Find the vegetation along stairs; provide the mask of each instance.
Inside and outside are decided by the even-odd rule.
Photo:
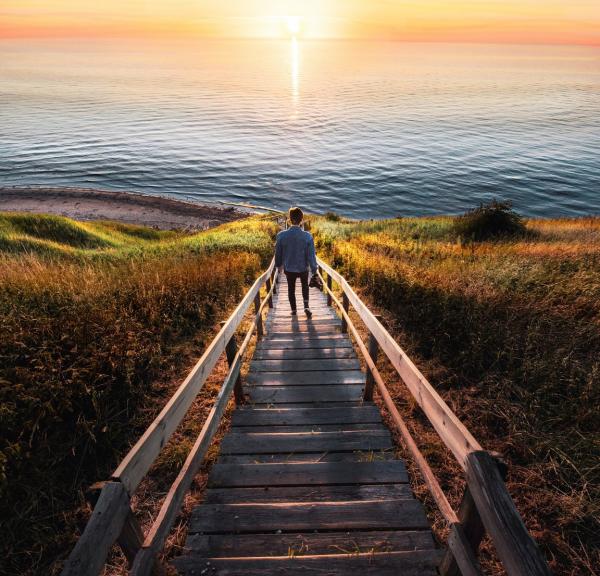
[[[357,570],[369,575],[481,575],[476,551],[487,530],[509,576],[550,575],[546,562],[523,524],[502,479],[504,467],[497,457],[484,451],[344,279],[324,262],[318,261],[326,292],[311,288],[312,318],[291,315],[285,278],[279,278],[273,264],[256,282],[180,388],[103,488],[87,526],[66,564],[62,574],[99,574],[115,540],[129,559],[131,574],[150,574],[232,394],[238,404],[232,415],[231,428],[220,444],[219,458],[211,468],[203,502],[192,511],[184,553],[171,562],[184,575],[354,574]],[[132,495],[223,353],[228,357],[230,370],[203,429],[148,534],[143,535],[130,503]],[[454,454],[466,474],[467,486],[459,511],[455,513],[396,408],[376,365],[380,350],[384,352],[449,450]],[[450,529],[445,547],[435,542],[422,504],[412,494],[404,461],[397,459],[393,440],[372,397],[377,391]],[[250,329],[239,348],[234,334],[251,304],[255,305]],[[363,342],[348,312],[351,305],[370,333],[368,345]],[[252,338],[257,345],[242,383],[241,365]],[[355,349],[364,357],[366,372],[362,369]],[[299,285],[297,300],[302,302]]]

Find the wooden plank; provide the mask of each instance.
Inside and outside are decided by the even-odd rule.
[[[384,484],[380,485],[327,486],[273,487],[210,489],[206,491],[204,503],[211,504],[277,502],[322,502],[343,501],[386,500],[408,498],[413,498],[412,490],[408,484]]]
[[[393,450],[379,450],[377,451],[367,451],[337,452],[327,451],[312,453],[287,453],[275,454],[221,455],[216,462],[224,464],[237,464],[302,463],[341,462],[376,462],[396,460],[395,454]]]
[[[362,484],[374,484],[407,483],[408,479],[404,462],[396,460],[387,462],[343,462],[298,464],[294,463],[278,464],[215,464],[208,478],[208,486],[213,487],[291,486]]]
[[[537,545],[528,532],[503,481],[494,459],[486,451],[478,451],[467,454],[466,461],[467,482],[483,523],[509,576],[550,576],[551,572]]]
[[[363,384],[367,378],[361,370],[341,370],[319,371],[314,371],[278,372],[250,372],[246,378],[246,382],[251,385],[268,386],[307,386],[335,384]]]
[[[421,503],[412,498],[386,501],[299,503],[274,504],[270,503],[252,504],[226,504],[220,505],[206,504],[198,506],[193,510],[188,527],[189,533],[214,533],[241,532],[252,533],[278,531],[286,532],[308,530],[347,530],[392,529],[407,530],[428,529],[429,525]]]
[[[360,371],[361,367],[360,363],[357,358],[343,359],[334,358],[312,359],[303,359],[265,360],[253,360],[250,366],[250,372],[293,372],[316,371],[327,371],[356,370]]]
[[[256,350],[285,350],[308,349],[337,348],[348,348],[353,349],[352,344],[348,338],[340,334],[321,338],[293,338],[271,339],[268,336],[257,345]]]
[[[333,432],[316,432],[284,433],[280,434],[272,433],[229,433],[221,442],[220,450],[221,454],[249,454],[272,453],[339,451],[370,450],[392,449],[393,443],[389,431],[366,431]]]
[[[268,334],[273,339],[300,336],[309,338],[316,337],[325,337],[340,334],[340,327],[333,325],[327,327],[323,326],[317,328],[315,327],[302,327],[304,326],[296,327],[271,327]]]
[[[267,271],[262,274],[255,282],[191,371],[175,393],[171,397],[163,409],[122,461],[114,473],[113,478],[120,480],[125,486],[129,494],[133,494],[140,481],[144,477],[160,451],[181,421],[223,352],[227,344],[237,329],[246,312],[274,267],[273,260]]]
[[[247,387],[246,389],[250,402],[259,404],[300,403],[307,403],[344,402],[359,401],[362,399],[363,385],[343,384],[341,385],[313,386],[290,386],[286,387],[276,386],[257,386]]]
[[[295,317],[286,317],[279,320],[276,316],[271,318],[271,325],[292,326],[307,326],[315,327],[337,325],[341,325],[340,321],[336,317],[332,317],[325,319],[316,319],[314,316],[310,319],[304,316],[300,315]]]
[[[211,535],[191,534],[187,539],[185,548],[196,556],[216,558],[231,557],[251,557],[259,554],[263,556],[280,556],[293,555],[297,557],[319,554],[347,554],[421,550],[435,550],[435,544],[429,531],[380,531],[368,532],[359,531],[343,533],[334,532],[322,533]]]
[[[107,482],[104,486],[85,529],[63,567],[62,576],[95,576],[100,573],[105,563],[106,558],[113,544],[117,539],[130,512],[129,498],[125,486],[118,482]]]
[[[416,550],[418,551],[395,552],[375,554],[370,553],[355,555],[320,555],[299,557],[223,559],[215,558],[206,559],[193,555],[182,556],[171,561],[181,574],[198,576],[206,569],[208,573],[224,576],[334,576],[347,575],[359,573],[363,576],[437,576],[436,566],[439,560],[439,552],[429,550]]]
[[[333,348],[291,349],[266,349],[256,350],[254,357],[257,360],[283,360],[306,359],[352,358],[356,358],[356,353],[351,347],[341,348]]]
[[[348,298],[353,307],[369,330],[375,337],[392,364],[398,372],[442,440],[453,453],[462,467],[465,468],[467,454],[482,449],[479,444],[451,410],[402,349],[360,299],[341,275],[319,259],[318,262],[328,274],[331,274]]]
[[[299,425],[322,424],[367,423],[381,422],[381,417],[378,407],[372,406],[354,407],[341,410],[337,408],[314,408],[292,409],[268,409],[246,408],[235,410],[232,415],[232,426],[275,425]]]
[[[248,433],[268,432],[280,434],[284,433],[303,432],[307,433],[322,432],[333,432],[342,433],[348,431],[363,431],[372,430],[386,431],[387,429],[382,422],[377,423],[329,424],[295,425],[288,426],[270,425],[244,426],[242,427],[232,427],[230,432],[237,433],[250,432]]]

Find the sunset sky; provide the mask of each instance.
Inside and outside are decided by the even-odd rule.
[[[600,44],[600,0],[592,0],[344,0],[0,0],[0,37],[184,36],[211,37],[280,37],[296,35],[306,38],[367,38],[412,41],[432,41]]]

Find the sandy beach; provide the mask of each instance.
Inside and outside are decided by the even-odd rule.
[[[108,220],[148,226],[166,230],[173,229],[200,230],[243,217],[245,213],[231,207],[219,207],[136,193],[77,188],[45,187],[0,187],[0,211],[11,211],[52,214],[64,216],[79,220]]]

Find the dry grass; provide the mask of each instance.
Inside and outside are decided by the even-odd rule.
[[[429,218],[368,222],[356,222],[313,219],[311,225],[321,252],[358,287],[364,298],[383,313],[390,330],[483,446],[503,453],[510,464],[508,486],[527,525],[558,575],[596,574],[600,561],[600,496],[598,463],[600,454],[600,219],[527,221],[528,234],[514,240],[465,244],[456,239],[451,218]],[[389,366],[384,368],[389,385],[421,448],[435,470],[451,500],[457,506],[462,492],[461,471],[445,449]],[[489,573],[502,573],[486,544],[485,565]],[[434,514],[435,529],[439,537],[444,538],[444,523]],[[414,485],[420,496],[426,496],[424,486],[418,482]]]
[[[0,573],[29,574],[56,573],[88,517],[82,491],[91,483],[107,476],[157,413],[215,333],[218,321],[225,318],[271,257],[274,225],[266,219],[252,218],[193,235],[157,232],[143,228],[109,224],[83,224],[56,217],[0,215],[0,480],[2,529]],[[157,507],[153,503],[185,457],[216,392],[218,380],[207,385],[189,417],[161,457],[137,504],[142,518]]]

